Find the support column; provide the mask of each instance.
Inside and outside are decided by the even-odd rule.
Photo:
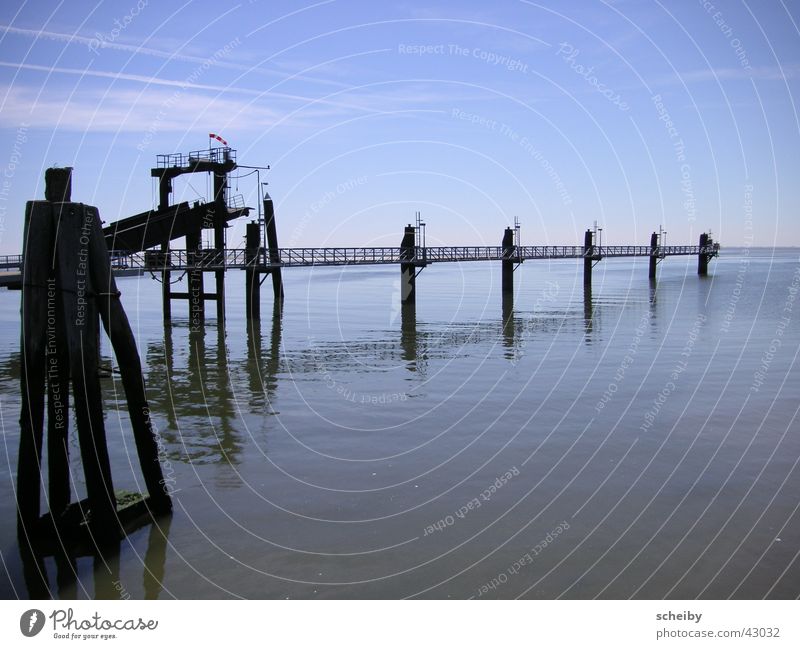
[[[214,245],[217,256],[217,264],[224,259],[226,219],[225,218],[227,211],[226,197],[227,193],[227,173],[214,172],[213,176],[214,180],[214,202],[215,206],[214,227]],[[225,269],[215,271],[217,316],[218,324],[223,324],[225,316]]]
[[[415,303],[416,266],[412,263],[401,263],[401,303]],[[416,232],[415,228],[409,224],[404,228],[404,235],[400,247],[400,260],[413,259],[415,255],[415,244]]]
[[[594,250],[593,237],[593,232],[588,228],[585,235],[583,251],[584,253],[584,287],[591,287],[592,283],[592,271]]]
[[[17,508],[18,532],[21,539],[34,535],[38,528],[40,509],[40,495],[42,479],[42,449],[45,403],[48,303],[48,286],[56,293],[57,285],[48,281],[56,275],[52,265],[54,258],[54,223],[51,204],[44,201],[29,201],[26,206],[24,230],[21,308],[22,320],[20,346],[21,411],[17,477]],[[56,343],[66,350],[66,342],[62,339]],[[28,543],[20,543],[20,549],[27,547]]]
[[[204,287],[204,275],[202,270],[193,270],[188,272],[188,289],[190,322],[190,326],[195,329],[198,329],[204,325],[205,306]],[[186,235],[187,258],[190,260],[195,259],[201,253],[202,243],[202,235],[200,230]]]
[[[702,233],[699,239],[699,243],[701,250],[698,256],[698,275],[703,276],[707,275],[708,267],[708,262],[709,256],[705,253],[705,248],[708,244],[708,233]]]
[[[245,257],[246,265],[245,273],[246,283],[245,297],[246,301],[246,317],[248,321],[260,318],[260,273],[257,269],[260,243],[260,229],[259,224],[255,222],[247,223],[246,230]]]
[[[282,281],[282,274],[280,266],[280,257],[273,201],[269,195],[265,194],[263,204],[268,253],[268,260],[271,266],[271,271],[275,304],[283,303],[284,293]]]
[[[653,232],[651,236],[650,245],[649,270],[648,278],[652,280],[656,280],[656,274],[658,254],[658,233]]]
[[[513,298],[513,285],[514,263],[515,252],[514,239],[514,230],[508,226],[504,232],[502,243],[502,291],[503,295],[511,295]]]
[[[99,350],[97,346],[99,327],[98,296],[109,291],[106,285],[99,284],[92,270],[97,261],[92,259],[93,230],[99,230],[99,216],[94,209],[79,203],[54,204],[54,215],[58,224],[56,243],[57,271],[63,312],[65,319],[66,346],[68,353],[80,452],[86,480],[86,488],[94,526],[93,534],[114,536],[117,530],[116,504],[104,423],[101,388],[97,372]],[[120,367],[125,373],[129,370],[120,359]],[[104,262],[109,258],[106,250]]]
[[[171,274],[169,268],[169,264],[165,262],[162,271],[162,311],[164,322],[171,320]],[[159,201],[158,210],[165,210],[169,208],[170,199],[170,195],[172,191],[172,182],[170,177],[161,176],[159,182]],[[169,253],[169,239],[161,244],[162,257],[166,260]]]

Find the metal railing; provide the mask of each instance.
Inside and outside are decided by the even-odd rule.
[[[155,249],[132,253],[124,251],[109,251],[112,269],[165,270],[213,270],[280,267],[368,265],[408,263],[423,266],[431,263],[477,261],[520,261],[538,259],[578,259],[586,257],[582,246],[524,246],[505,249],[500,246],[460,246],[456,247],[417,247],[412,250],[393,247],[292,248],[266,249],[205,249],[197,250],[171,249],[165,252]],[[648,246],[595,246],[589,257],[595,259],[621,257],[656,257],[705,254],[716,256],[719,250],[717,245],[703,247],[697,246],[669,246],[652,249]],[[22,255],[0,256],[0,268],[21,269]]]
[[[243,194],[237,194],[228,197],[227,206],[233,209],[241,209],[245,207],[245,200]]]
[[[170,168],[174,167],[183,168],[201,162],[207,162],[220,164],[230,162],[236,162],[236,150],[226,147],[218,147],[205,150],[192,151],[187,155],[181,153],[163,154],[157,154],[157,168]]]
[[[22,255],[6,255],[4,256],[0,256],[0,269],[22,269]]]

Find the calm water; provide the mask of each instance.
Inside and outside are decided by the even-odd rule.
[[[162,326],[159,286],[149,278],[119,280],[144,363],[150,404],[175,478],[174,515],[157,530],[143,527],[123,542],[117,559],[77,559],[77,580],[62,579],[61,596],[312,598],[595,598],[794,598],[800,596],[800,429],[798,424],[800,324],[800,250],[729,250],[711,264],[711,276],[698,279],[693,258],[673,258],[660,265],[657,288],[647,281],[646,261],[604,261],[596,267],[593,294],[585,297],[578,262],[527,262],[517,271],[514,307],[500,299],[498,263],[430,266],[419,276],[416,312],[400,310],[397,267],[286,271],[283,318],[271,319],[271,297],[264,284],[264,319],[250,332],[243,318],[243,273],[229,274],[226,328],[210,316],[203,333],[189,333],[186,305],[175,302],[172,326]],[[1,596],[28,596],[12,524],[19,410],[19,293],[2,291],[0,295],[0,411],[4,436],[0,474]],[[116,488],[139,490],[137,462],[118,380],[104,379],[107,428]],[[73,439],[74,481],[83,489],[77,442]],[[56,590],[56,565],[46,561],[50,581]]]

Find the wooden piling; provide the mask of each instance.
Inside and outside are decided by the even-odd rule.
[[[584,257],[584,287],[591,287],[592,283],[592,272],[594,251],[593,234],[591,230],[587,229],[585,236],[583,249]]]
[[[280,265],[280,257],[276,223],[273,201],[269,195],[265,194],[263,203],[265,226],[267,241],[268,262],[271,266],[270,273],[272,277],[274,299],[276,303],[284,301],[284,291],[282,281],[282,273]]]
[[[260,273],[258,269],[260,241],[260,231],[259,224],[255,222],[251,222],[246,225],[245,258],[246,263],[245,274],[245,278],[246,288],[245,292],[246,310],[246,320],[260,319]]]
[[[708,240],[709,238],[707,233],[701,233],[699,240],[699,245],[701,249],[698,255],[698,275],[703,276],[707,275],[708,271],[708,265],[709,255],[705,252],[705,248],[708,244]]]
[[[63,307],[58,296],[60,285],[53,270],[48,281],[47,308],[48,314],[48,330],[46,352],[48,398],[47,421],[48,481],[49,509],[56,525],[70,503],[71,495],[71,483],[69,469],[69,387],[70,383],[69,362],[69,355],[65,345],[66,335]]]
[[[150,498],[150,508],[159,513],[169,512],[172,508],[167,486],[163,478],[159,455],[160,442],[151,422],[150,411],[146,396],[140,358],[136,346],[135,339],[126,314],[120,301],[120,295],[109,262],[108,252],[96,208],[86,207],[87,217],[91,218],[93,230],[90,240],[90,263],[92,283],[95,288],[97,301],[102,322],[111,342],[121,373],[122,383],[126,398],[138,456],[144,479]]]
[[[116,503],[106,440],[100,387],[97,370],[98,364],[98,317],[97,304],[93,298],[95,291],[90,273],[91,259],[90,245],[95,219],[80,203],[56,203],[53,207],[57,222],[56,248],[60,292],[65,322],[65,329],[80,448],[92,518],[97,524],[98,533],[116,534]],[[101,231],[100,240],[105,244]]]
[[[654,231],[651,235],[650,246],[649,268],[648,275],[649,279],[654,280],[656,279],[657,264],[658,258],[658,234]]]
[[[20,441],[18,458],[17,485],[18,528],[21,537],[31,537],[37,530],[40,510],[41,468],[44,415],[45,367],[45,347],[47,336],[48,279],[52,271],[53,249],[53,222],[50,202],[42,201],[30,201],[26,206],[24,234],[21,313],[21,396]]]
[[[502,255],[503,259],[501,263],[502,267],[502,294],[513,294],[514,262],[515,253],[514,236],[514,230],[508,226],[504,232],[502,243]]]
[[[415,303],[416,267],[414,263],[401,263],[401,277],[400,281],[401,303]],[[416,232],[415,228],[409,224],[405,227],[404,234],[400,247],[400,260],[409,260],[414,259],[416,248]]]
[[[45,200],[51,202],[71,202],[72,178],[72,167],[55,167],[49,168],[45,171]]]

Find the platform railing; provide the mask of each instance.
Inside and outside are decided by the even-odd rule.
[[[452,247],[416,247],[412,257],[403,254],[403,249],[396,247],[280,248],[275,252],[261,247],[254,253],[245,249],[207,249],[195,250],[171,249],[165,252],[155,249],[132,253],[110,250],[110,261],[113,269],[161,270],[166,268],[174,270],[208,270],[243,269],[249,267],[268,268],[278,266],[284,267],[362,265],[409,263],[422,266],[432,263],[452,262],[551,259],[573,259],[586,257],[582,246],[522,246],[506,249],[499,246],[456,246]],[[668,246],[652,249],[648,246],[595,246],[589,255],[593,259],[624,257],[642,257],[689,256],[703,253],[716,256],[719,250],[717,245],[703,247],[697,246]],[[0,256],[0,269],[21,269],[22,255]]]
[[[13,270],[21,269],[23,260],[22,255],[5,255],[0,257],[0,269]]]

